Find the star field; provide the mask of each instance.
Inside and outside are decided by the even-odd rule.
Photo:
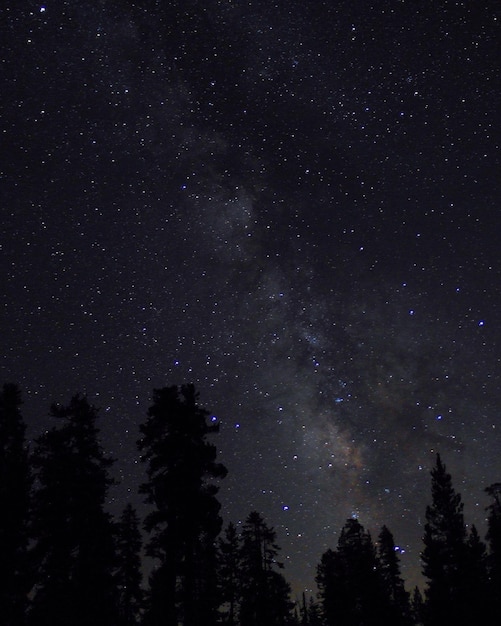
[[[154,387],[194,382],[221,429],[216,444],[229,472],[219,491],[225,522],[242,520],[254,508],[275,528],[293,590],[313,589],[316,566],[324,549],[335,546],[344,519],[353,514],[375,535],[387,523],[402,551],[403,574],[410,585],[418,582],[423,515],[429,499],[429,469],[439,451],[465,501],[466,519],[485,531],[484,487],[501,478],[500,262],[499,92],[500,9],[497,2],[347,2],[182,1],[26,2],[7,5],[1,29],[4,96],[0,103],[1,268],[1,378],[24,389],[24,413],[32,438],[48,425],[48,405],[82,390],[101,410],[104,446],[117,458],[115,471],[120,481],[109,504],[118,513],[128,500],[141,507],[137,487],[144,475],[135,445]]]

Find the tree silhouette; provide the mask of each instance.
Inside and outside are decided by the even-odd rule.
[[[290,619],[293,605],[290,601],[290,588],[281,573],[276,570],[283,566],[276,560],[280,549],[276,543],[276,534],[273,528],[269,527],[258,512],[253,511],[248,516],[242,528],[241,566],[242,570],[242,597],[240,613],[240,626],[280,626],[287,623]]]
[[[418,586],[415,586],[412,593],[411,604],[411,612],[413,621],[416,626],[420,626],[423,624],[424,616],[424,602],[422,594]]]
[[[301,604],[298,612],[296,604],[296,610],[297,614],[296,619],[298,623],[302,626],[308,626],[309,622],[308,607],[306,600],[306,596],[305,592],[302,593]]]
[[[501,623],[501,606],[499,599],[501,592],[501,483],[494,483],[485,489],[486,493],[492,498],[492,502],[487,508],[488,513],[487,524],[487,533],[486,537],[489,548],[489,553],[487,557],[487,564],[489,579],[489,605],[490,619],[492,624],[497,624]]]
[[[37,440],[33,459],[37,487],[34,497],[34,531],[36,539],[33,552],[37,568],[38,578],[34,589],[31,622],[34,626],[89,626],[106,626],[116,622],[116,601],[113,574],[115,563],[112,520],[103,509],[109,487],[112,482],[107,473],[112,461],[105,454],[98,441],[98,431],[96,427],[97,409],[89,404],[85,396],[73,396],[68,407],[53,405],[51,414],[63,423],[60,427],[49,430]]]
[[[344,579],[344,565],[340,556],[337,552],[329,548],[322,554],[320,562],[317,567],[316,581],[318,589],[318,595],[320,602],[322,616],[326,626],[330,626],[335,623],[336,619],[340,618],[340,623],[343,624],[343,615],[346,611],[344,604],[341,586]]]
[[[20,412],[21,394],[17,386],[12,384],[4,384],[0,396],[0,501],[2,505],[2,514],[0,518],[0,607],[1,623],[6,626],[21,626],[24,622],[27,605],[27,596],[30,586],[27,555],[30,493],[31,481],[27,449],[25,443],[25,426]]]
[[[394,625],[405,625],[410,623],[410,615],[409,594],[405,589],[404,582],[401,576],[399,559],[393,536],[390,530],[385,526],[383,526],[379,535],[377,551],[378,555],[378,568],[382,579],[384,596],[388,606],[388,614],[385,621],[387,626]]]
[[[132,626],[139,623],[144,597],[144,593],[141,586],[142,581],[141,568],[141,536],[139,528],[139,521],[136,511],[129,503],[125,508],[116,527],[116,540],[117,562],[116,581],[118,589],[119,626]]]
[[[450,475],[437,454],[436,465],[431,471],[432,504],[426,507],[426,519],[422,557],[424,576],[428,579],[425,594],[425,623],[429,626],[437,626],[449,623],[457,625],[466,623],[468,613],[465,600],[466,531],[463,515],[463,506],[460,494],[455,493]]]
[[[315,602],[313,597],[310,597],[307,610],[307,622],[308,626],[322,626],[322,622],[321,613],[319,605]]]
[[[112,462],[99,443],[98,412],[83,396],[75,395],[67,406],[52,405],[50,414],[58,422],[35,441],[35,451],[30,457],[26,445],[20,393],[17,385],[4,385],[0,393],[0,498],[4,508],[0,520],[0,624],[7,626],[197,626],[377,626],[440,625],[469,626],[473,624],[498,625],[501,621],[499,594],[501,590],[501,482],[485,489],[491,500],[488,510],[487,550],[474,525],[467,530],[463,516],[463,504],[439,455],[431,472],[431,504],[427,507],[422,556],[423,572],[426,578],[425,601],[416,586],[410,602],[406,592],[393,536],[384,525],[375,544],[357,519],[348,519],[341,530],[337,547],[324,553],[317,570],[318,604],[304,596],[295,608],[290,599],[290,587],[282,574],[275,532],[255,510],[250,513],[238,534],[235,524],[229,523],[222,538],[218,539],[222,524],[215,480],[226,476],[226,467],[216,462],[217,448],[206,439],[219,430],[215,419],[199,403],[193,384],[156,390],[138,444],[149,478],[140,488],[151,508],[144,525],[150,535],[146,553],[158,561],[150,577],[149,595],[142,590],[141,535],[136,511],[129,503],[116,524],[104,509],[112,481],[108,474]]]
[[[184,626],[210,626],[216,622],[217,603],[215,542],[221,528],[222,521],[219,515],[220,505],[216,498],[218,488],[209,481],[226,476],[226,467],[216,462],[216,446],[207,442],[207,435],[218,432],[218,424],[207,424],[209,412],[198,405],[198,396],[193,385],[183,385],[154,390],[152,406],[148,409],[148,420],[140,428],[143,437],[137,443],[147,467],[148,481],[142,485],[141,492],[145,494],[147,503],[152,504],[155,509],[146,517],[145,528],[151,534],[146,553],[160,562],[150,577],[150,605],[146,615],[146,624],[168,626],[176,626],[182,619]]]
[[[224,533],[224,537],[220,538],[218,545],[219,563],[218,571],[219,587],[219,595],[221,603],[220,611],[222,623],[232,626],[236,626],[239,621],[239,615],[241,599],[241,548],[240,539],[234,524],[231,521],[226,528]]]
[[[381,579],[378,569],[375,549],[370,535],[356,519],[349,518],[346,522],[341,532],[336,551],[328,550],[324,553],[317,570],[317,581],[324,620],[327,626],[351,626],[355,624],[374,624],[385,623],[387,616],[387,605],[385,601]]]
[[[466,541],[465,562],[463,570],[463,580],[462,584],[463,594],[463,604],[465,612],[464,618],[464,622],[469,624],[478,623],[484,624],[488,622],[489,614],[491,610],[489,603],[486,547],[480,538],[475,525],[472,525]]]

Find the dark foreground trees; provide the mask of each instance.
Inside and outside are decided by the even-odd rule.
[[[116,522],[106,510],[111,462],[102,448],[96,423],[97,411],[83,396],[75,395],[67,406],[52,406],[51,414],[57,424],[37,439],[31,457],[26,446],[19,389],[14,385],[5,385],[0,393],[0,498],[3,508],[0,517],[0,623],[9,626],[140,626],[214,626],[218,624],[236,626],[406,626],[410,624],[468,626],[479,623],[492,626],[500,624],[499,595],[501,591],[501,483],[493,483],[486,491],[491,500],[487,509],[487,547],[474,526],[465,526],[462,502],[439,455],[431,474],[431,503],[427,508],[422,559],[426,584],[423,597],[416,587],[411,604],[400,573],[399,555],[391,532],[383,526],[376,544],[358,520],[349,518],[343,527],[336,549],[326,551],[318,568],[319,603],[298,601],[293,613],[289,586],[281,572],[275,533],[256,510],[240,525],[229,524],[224,535],[217,541],[221,526],[215,481],[225,475],[226,469],[216,461],[216,448],[207,438],[218,430],[214,419],[199,404],[193,385],[157,389],[138,443],[147,467],[147,479],[142,488],[150,508],[145,524],[150,535],[146,552],[156,560],[147,591],[143,589],[140,518],[129,504]]]
[[[431,487],[432,503],[426,508],[426,521],[424,537],[424,548],[422,553],[423,573],[427,580],[425,591],[424,622],[426,626],[440,626],[445,623],[468,626],[472,623],[485,623],[490,612],[488,596],[485,548],[473,526],[468,534],[464,520],[461,496],[454,490],[451,477],[438,454],[435,467],[431,471]]]
[[[22,404],[20,391],[16,385],[6,383],[0,393],[0,500],[1,506],[0,529],[0,621],[5,626],[20,626],[24,623],[27,606],[27,597],[30,586],[30,580],[28,564],[29,503],[31,480],[27,449],[25,443],[25,426],[20,410]]]
[[[376,626],[381,625],[405,626],[413,623],[428,626],[487,624],[499,624],[498,600],[501,587],[495,582],[498,563],[497,547],[501,545],[501,488],[495,484],[486,490],[494,500],[489,507],[488,553],[475,527],[467,528],[464,521],[461,497],[453,488],[451,477],[438,454],[431,474],[431,503],[426,509],[426,520],[422,557],[423,571],[426,581],[424,601],[418,589],[414,591],[412,605],[401,577],[397,552],[390,530],[383,526],[375,550],[370,537],[357,520],[349,519],[342,530],[336,551],[328,550],[323,556],[318,569],[317,581],[325,626]]]
[[[207,438],[219,428],[199,404],[193,385],[157,389],[138,445],[147,464],[147,480],[141,488],[151,506],[145,525],[150,534],[146,552],[157,561],[146,593],[142,586],[142,571],[140,520],[132,505],[127,505],[116,522],[106,510],[109,489],[113,482],[109,474],[112,463],[99,442],[98,410],[81,395],[74,396],[66,406],[52,405],[50,414],[56,424],[37,439],[31,457],[26,448],[19,389],[7,384],[0,395],[0,493],[5,509],[0,517],[0,623],[9,626],[134,626],[138,624],[200,626],[228,623],[240,626],[284,626],[290,622],[289,586],[277,568],[275,534],[258,513],[250,514],[239,536],[231,524],[225,538],[229,543],[225,569],[217,541],[222,524],[215,480],[224,477],[227,469],[216,461],[216,448]],[[228,616],[218,610],[222,604],[231,608]],[[258,589],[262,606],[256,603]]]
[[[97,409],[88,403],[85,397],[77,395],[72,398],[68,406],[53,405],[51,415],[61,423],[38,438],[33,458],[36,482],[33,504],[34,511],[33,528],[35,540],[33,555],[37,578],[33,593],[30,623],[34,626],[89,626],[106,626],[116,622],[116,591],[113,577],[115,562],[112,519],[103,509],[111,480],[107,472],[112,462],[105,454],[98,440]]]
[[[218,591],[220,604],[220,608],[219,612],[221,621],[228,626],[237,626],[239,622],[240,610],[242,594],[242,568],[241,541],[236,526],[231,521],[226,528],[223,537],[219,539],[218,546]]]
[[[218,604],[216,582],[216,539],[221,529],[222,521],[219,515],[220,505],[216,497],[219,488],[211,481],[226,476],[226,467],[216,462],[216,447],[207,441],[207,436],[218,431],[218,425],[206,422],[210,412],[198,405],[198,396],[193,385],[183,385],[154,390],[153,403],[148,412],[148,420],[141,427],[142,438],[137,443],[146,464],[148,480],[141,488],[153,510],[146,518],[145,528],[151,534],[146,553],[158,562],[150,578],[150,597],[145,622],[148,626],[177,626],[180,621],[186,626],[210,626],[216,622]]]
[[[116,570],[115,579],[118,597],[118,626],[133,626],[139,623],[144,603],[144,592],[142,588],[141,559],[141,552],[142,540],[139,526],[140,522],[136,510],[129,503],[125,508],[116,527],[115,535],[116,539]]]
[[[463,506],[460,495],[456,493],[452,485],[451,477],[441,459],[437,454],[436,466],[431,470],[432,482],[431,487],[432,503],[426,509],[426,521],[423,541],[425,546],[422,553],[423,573],[428,580],[426,590],[425,622],[430,626],[438,626],[450,620],[454,624],[460,623],[464,614],[463,595],[464,591],[463,587],[464,569],[466,558],[466,530],[463,515]]]
[[[377,551],[378,560],[377,565],[382,585],[383,595],[383,601],[385,605],[386,619],[387,626],[407,626],[412,623],[410,605],[410,599],[409,594],[406,590],[400,570],[400,565],[397,548],[391,531],[385,526],[383,526],[378,538]]]
[[[292,610],[294,606],[290,599],[290,587],[280,571],[282,564],[278,561],[279,547],[276,542],[276,534],[273,528],[269,527],[260,513],[253,511],[247,516],[239,535],[234,524],[230,522],[219,542],[219,568],[218,572],[220,593],[220,622],[229,626],[284,626],[292,623]]]
[[[356,519],[349,518],[346,522],[341,532],[336,551],[329,550],[322,556],[317,575],[317,583],[326,626],[339,626],[391,624],[401,624],[402,615],[393,609],[396,603],[395,592],[400,601],[400,577],[398,561],[391,562],[386,553],[387,547],[383,545],[384,563],[379,561],[370,535]],[[386,542],[393,541],[387,530],[382,534]]]
[[[501,593],[501,483],[495,483],[486,488],[486,493],[491,497],[491,502],[487,508],[488,514],[488,525],[486,538],[489,546],[489,551],[486,559],[487,567],[488,583],[489,615],[488,613],[489,624],[501,624],[501,603],[499,600]]]
[[[241,626],[282,626],[288,623],[293,605],[289,600],[290,588],[279,570],[283,565],[277,560],[279,548],[276,542],[276,534],[273,528],[269,527],[258,512],[254,511],[249,514],[242,528],[241,565],[242,570],[241,581],[241,591],[240,622]]]

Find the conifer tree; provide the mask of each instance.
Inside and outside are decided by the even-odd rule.
[[[240,539],[235,525],[230,521],[224,532],[224,537],[220,539],[218,544],[219,550],[218,572],[219,586],[219,594],[221,605],[220,611],[222,623],[232,626],[236,626],[239,621],[239,614],[241,599],[241,550]]]
[[[386,526],[383,526],[379,535],[378,548],[378,569],[381,576],[383,587],[383,591],[388,607],[388,614],[385,622],[387,626],[394,625],[405,625],[410,623],[410,616],[409,595],[405,589],[404,582],[400,573],[400,565],[397,550],[392,533]]]
[[[322,621],[320,608],[317,602],[315,602],[314,598],[310,596],[307,612],[308,618],[307,622],[308,626],[322,626]]]
[[[209,412],[198,405],[198,396],[193,385],[182,385],[153,390],[153,403],[148,412],[148,420],[140,428],[142,437],[137,443],[146,464],[148,480],[140,489],[154,509],[145,519],[145,528],[151,534],[147,547],[147,554],[157,560],[157,565],[150,577],[150,600],[145,623],[154,626],[176,626],[180,620],[186,626],[210,626],[215,623],[217,610],[216,542],[222,523],[219,513],[220,505],[216,497],[219,488],[210,481],[226,476],[226,467],[216,462],[217,448],[207,441],[207,436],[218,431],[218,424],[207,424]]]
[[[501,594],[501,483],[494,483],[485,489],[486,493],[492,498],[492,502],[487,508],[488,513],[487,524],[487,533],[486,537],[488,544],[489,552],[486,558],[487,562],[488,576],[488,592],[489,618],[492,624],[497,624],[501,623],[501,603],[498,601]]]
[[[415,586],[412,593],[411,602],[411,612],[413,623],[417,626],[422,626],[424,618],[424,604],[423,597],[420,590],[418,586]]]
[[[298,614],[297,618],[297,622],[301,624],[301,626],[308,626],[309,622],[308,607],[306,600],[306,595],[304,591],[302,594],[302,599],[300,609],[300,618]]]
[[[346,611],[341,587],[343,583],[345,574],[345,569],[344,564],[338,552],[329,548],[322,554],[320,562],[317,567],[316,581],[318,589],[318,596],[320,604],[322,617],[326,626],[331,626],[339,617],[341,625],[343,622],[343,615]]]
[[[300,606],[297,602],[296,609],[296,623],[301,626],[322,626],[322,621],[320,608],[311,595],[307,602],[305,593],[303,591]],[[297,610],[298,604],[299,606],[299,610]]]
[[[142,581],[141,568],[141,557],[140,553],[142,544],[138,516],[132,505],[128,504],[124,510],[116,528],[116,539],[117,561],[116,582],[118,590],[119,626],[133,626],[139,623],[143,604],[144,594],[141,585]]]
[[[49,430],[37,440],[33,461],[36,472],[37,488],[34,497],[34,516],[33,527],[36,540],[33,552],[38,576],[34,590],[31,624],[35,626],[108,626],[116,621],[116,599],[113,575],[115,564],[112,520],[104,510],[108,489],[112,482],[107,472],[113,461],[106,456],[98,440],[97,411],[84,397],[77,395],[72,398],[68,406],[53,405],[51,413],[62,424]]]
[[[241,552],[242,574],[242,597],[240,613],[240,626],[280,626],[287,623],[290,619],[293,606],[290,600],[290,588],[282,574],[278,570],[284,566],[276,560],[280,549],[276,542],[276,534],[273,528],[269,527],[258,512],[254,511],[249,514],[242,528],[242,547]]]
[[[5,626],[20,626],[24,623],[27,606],[27,597],[30,586],[27,551],[28,543],[29,508],[31,481],[27,449],[25,442],[25,426],[21,414],[21,393],[15,384],[4,384],[0,396],[0,500],[2,507],[2,513],[0,517],[0,607],[1,623]]]
[[[452,485],[451,477],[441,459],[437,454],[435,467],[431,471],[432,503],[426,508],[426,519],[422,557],[424,576],[428,579],[425,591],[425,625],[430,626],[441,626],[447,623],[458,625],[467,623],[465,617],[468,613],[465,600],[466,531],[463,515],[463,505],[460,494],[456,493]]]
[[[463,594],[463,603],[465,611],[464,620],[466,624],[479,623],[484,624],[489,623],[488,620],[491,609],[489,605],[488,580],[486,553],[486,547],[480,538],[475,525],[472,525],[469,532],[466,543],[465,556],[465,562],[463,570],[463,580],[462,584]]]
[[[370,535],[357,520],[349,518],[345,524],[341,532],[336,551],[328,550],[323,555],[317,571],[317,580],[323,615],[326,626],[350,626],[354,624],[374,624],[385,623],[387,616],[387,604],[384,596],[381,578],[378,571],[375,549]]]

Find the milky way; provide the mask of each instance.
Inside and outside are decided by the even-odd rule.
[[[32,438],[48,425],[48,405],[83,390],[101,408],[103,441],[116,459],[117,486],[109,504],[118,513],[128,500],[141,507],[137,486],[145,477],[134,445],[154,387],[193,382],[222,428],[216,443],[229,472],[220,492],[225,522],[238,521],[257,508],[276,529],[293,590],[314,589],[315,568],[324,549],[335,546],[344,519],[355,514],[375,537],[383,523],[393,530],[409,585],[418,581],[422,520],[429,497],[429,470],[439,450],[466,502],[466,517],[484,532],[484,487],[500,478],[500,339],[499,180],[499,7],[497,2],[389,2],[369,7],[366,2],[156,2],[94,1],[80,5],[68,2],[10,3],[1,29],[4,93],[0,106],[2,214],[1,378],[21,385]]]

